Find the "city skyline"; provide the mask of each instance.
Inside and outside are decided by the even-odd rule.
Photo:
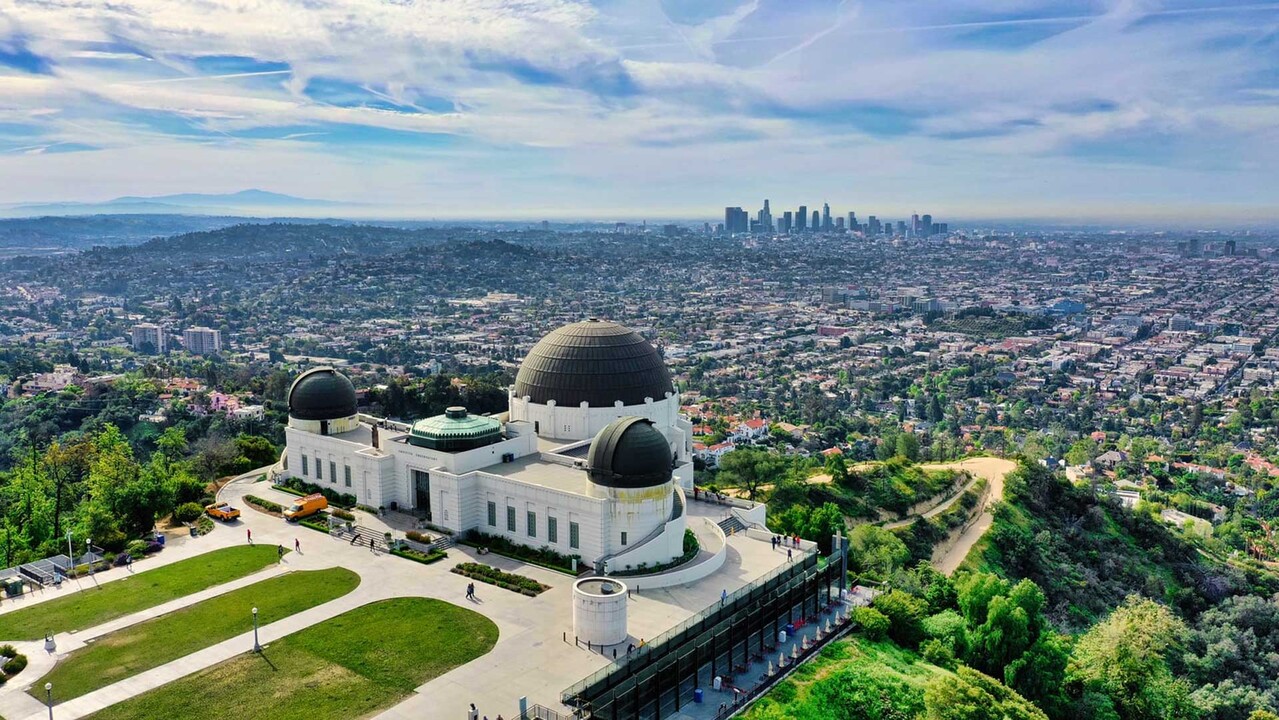
[[[1182,224],[1246,224],[1264,221],[1279,200],[1275,174],[1279,99],[1272,27],[1279,15],[1277,3],[1034,2],[977,4],[727,1],[679,7],[672,3],[499,2],[387,4],[353,0],[308,4],[271,0],[239,12],[219,0],[200,13],[160,0],[133,0],[101,7],[9,0],[0,16],[0,177],[8,202],[98,201],[124,195],[238,191],[249,187],[352,204],[348,217],[711,217],[726,197],[755,197],[761,177],[797,196],[875,207],[896,218],[914,210],[904,198],[926,197],[935,214],[960,217],[1167,221]],[[289,43],[278,39],[281,19],[290,18]]]

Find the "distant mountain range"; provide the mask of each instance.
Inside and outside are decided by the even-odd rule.
[[[103,202],[92,203],[70,202],[34,203],[0,206],[0,216],[13,217],[118,214],[248,215],[312,215],[317,210],[354,207],[354,204],[304,198],[255,189],[250,189],[228,194],[211,194],[185,193],[150,197],[126,196]]]

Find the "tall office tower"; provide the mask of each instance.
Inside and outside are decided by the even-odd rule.
[[[141,323],[133,327],[131,331],[132,348],[139,351],[147,349],[156,354],[164,354],[166,350],[166,339],[164,331],[160,326],[149,323]]]
[[[1196,237],[1191,237],[1188,242],[1187,255],[1190,257],[1200,257],[1202,253],[1201,244],[1201,240]]]
[[[830,207],[828,203],[824,203],[822,214],[822,229],[828,231],[832,229],[833,227],[831,218]]]
[[[772,218],[769,200],[765,199],[763,208],[760,213],[760,224],[761,222],[763,232],[772,232],[774,228],[773,218]]]
[[[912,235],[920,235],[920,216],[917,214],[913,214],[911,217],[910,231]]]
[[[1235,256],[1237,251],[1237,243],[1235,239],[1230,239],[1225,242],[1224,254],[1231,257]]]
[[[948,223],[939,223],[935,225],[936,233],[940,235],[948,235]]]
[[[219,352],[222,348],[219,331],[206,327],[198,326],[184,330],[183,337],[183,343],[188,352],[195,354],[206,354]]]
[[[803,231],[806,229],[808,216],[807,211],[807,206],[800,205],[798,209],[796,219],[796,229],[799,231]]]
[[[881,234],[881,224],[875,215],[869,215],[867,223],[867,234],[872,236]]]
[[[905,221],[898,221],[897,226],[897,234],[904,237],[907,235],[907,227]]]
[[[816,231],[821,230],[821,224],[820,226],[821,219],[819,211],[813,210],[811,216],[811,230]]]
[[[741,207],[726,207],[725,212],[725,229],[729,234],[738,233],[745,233],[749,231],[749,221],[748,214]]]
[[[930,214],[925,214],[921,217],[920,230],[920,234],[924,236],[929,236],[933,234],[932,217]]]
[[[792,229],[794,212],[793,211],[784,211],[779,230],[781,232],[788,232]]]
[[[835,230],[842,233],[845,229],[845,220],[842,216],[835,219]]]
[[[856,220],[855,212],[848,212],[848,219],[847,224],[849,231],[856,232],[860,230],[857,219]]]

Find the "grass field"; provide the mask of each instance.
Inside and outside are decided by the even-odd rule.
[[[359,585],[359,577],[348,569],[334,568],[317,571],[295,572],[265,580],[103,636],[58,663],[53,671],[32,686],[39,691],[47,681],[53,683],[55,703],[60,703],[114,683],[251,630],[252,626],[251,608],[258,607],[260,624],[265,625],[344,595]]]
[[[401,700],[423,683],[488,652],[497,641],[498,629],[491,621],[475,612],[437,600],[420,598],[400,598],[369,604],[271,643],[261,657],[251,652],[89,715],[94,720],[221,720],[232,718],[247,720],[346,720],[368,716]]]
[[[0,640],[33,640],[43,638],[46,632],[62,632],[86,629],[210,587],[240,578],[277,561],[276,547],[264,545],[252,546],[245,545],[221,549],[113,581],[24,609],[0,615]],[[123,569],[114,569],[111,573],[128,573]],[[78,582],[92,584],[93,580],[86,578]]]

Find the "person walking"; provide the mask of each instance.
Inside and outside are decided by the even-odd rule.
[[[300,543],[300,539],[299,538],[295,538],[295,552],[301,553]]]
[[[283,555],[285,554],[285,550],[282,544],[277,544],[277,550],[278,558],[277,562],[282,562]]]
[[[793,559],[792,550],[788,548],[787,553],[787,559],[790,563]]]
[[[359,538],[359,534],[353,532],[352,538],[350,544],[351,546],[355,545],[357,541]]]
[[[371,552],[376,554],[375,541],[374,537],[369,537],[369,545]]]
[[[466,599],[471,600],[475,600],[475,586],[473,582],[468,583],[466,591]]]
[[[727,592],[726,588],[722,589],[721,598],[721,605],[725,604],[727,599]]]
[[[246,528],[246,535],[248,544],[251,545],[253,544],[251,528]]]

